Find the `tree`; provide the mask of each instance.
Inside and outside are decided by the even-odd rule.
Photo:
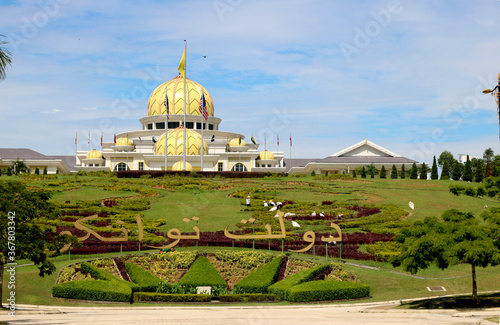
[[[487,149],[486,148],[483,154],[483,159],[487,161],[487,162],[491,162],[492,161],[494,157],[494,153],[492,149],[490,148]]]
[[[387,178],[386,175],[386,170],[384,165],[383,165],[380,172],[380,177],[381,179],[385,179]]]
[[[455,161],[453,167],[452,175],[452,179],[456,181],[461,179],[461,170],[460,165],[458,161]]]
[[[23,161],[19,159],[17,159],[17,160],[13,162],[12,167],[13,170],[15,175],[22,173],[29,173],[29,169]]]
[[[355,178],[357,177],[355,168],[352,173],[352,177]]]
[[[5,37],[5,36],[0,34],[0,81],[5,80],[6,76],[7,66],[12,64],[12,56],[10,51],[9,51],[5,48],[2,46],[8,44],[8,42],[1,39]]]
[[[463,176],[462,177],[463,181],[471,182],[472,180],[473,175],[472,172],[472,167],[470,159],[469,160],[469,155],[467,155],[467,159],[464,168]]]
[[[443,166],[445,161],[449,162],[448,163],[448,166],[453,166],[453,164],[455,160],[452,153],[448,151],[443,151],[440,155],[437,161],[439,166]]]
[[[483,162],[481,159],[479,164],[478,162],[474,175],[474,181],[477,182],[482,182],[484,178],[484,167]]]
[[[443,165],[440,179],[443,180],[449,180],[450,178],[450,168],[448,164],[448,161],[445,161]]]
[[[428,169],[427,165],[424,163],[422,163],[419,177],[420,179],[425,180],[427,179],[427,175]]]
[[[47,167],[44,167],[43,174],[46,175],[47,175]]]
[[[374,178],[375,175],[378,174],[378,171],[372,162],[368,167],[367,165],[367,172],[370,174],[371,178]]]
[[[401,173],[400,175],[401,179],[405,179],[406,175],[405,166],[406,165],[402,164],[401,169]]]
[[[50,251],[55,252],[55,255],[67,242],[77,243],[76,237],[63,235],[52,232],[51,228],[43,229],[34,223],[35,219],[42,217],[49,219],[57,219],[60,215],[60,211],[53,203],[49,202],[50,197],[50,193],[43,191],[28,191],[22,183],[18,182],[0,182],[0,297],[2,293],[3,283],[3,274],[6,263],[14,262],[20,259],[28,259],[34,262],[35,265],[39,265],[39,276],[50,274],[55,271],[55,265],[47,259]]]
[[[417,179],[418,177],[418,170],[416,164],[417,163],[413,163],[412,167],[410,171],[410,179]]]
[[[495,155],[491,163],[491,176],[497,177],[500,176],[500,157],[499,155]]]
[[[500,218],[489,215],[484,219],[489,219],[489,225],[481,225],[477,219],[470,213],[463,213],[456,210],[448,210],[443,213],[441,221],[434,217],[428,217],[421,221],[415,221],[411,227],[402,229],[402,233],[394,239],[401,244],[400,253],[391,260],[393,266],[402,266],[404,270],[415,274],[421,269],[425,269],[434,263],[443,270],[451,265],[464,264],[470,264],[472,276],[472,295],[474,301],[478,301],[477,292],[476,267],[494,266],[500,264],[500,251],[498,245],[498,225]],[[494,231],[489,230],[492,226]]]
[[[396,166],[393,164],[391,172],[391,179],[397,179],[398,175]]]
[[[487,161],[486,164],[486,166],[484,174],[484,178],[487,178],[491,176],[492,172],[491,167],[491,163]]]
[[[12,171],[10,166],[6,168],[6,175],[8,176],[12,176]]]
[[[366,178],[367,174],[366,176],[366,171],[365,166],[363,166],[361,172],[361,178]]]
[[[35,170],[34,174],[38,174],[36,175],[40,174],[40,171],[38,167],[36,167]]]
[[[431,179],[434,180],[438,179],[438,170],[436,161],[436,157],[434,155],[433,160],[433,164],[431,168]]]

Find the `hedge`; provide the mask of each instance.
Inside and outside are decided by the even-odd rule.
[[[110,285],[110,281],[100,280],[83,280],[81,281],[76,281],[59,284],[52,288],[52,295],[55,297],[73,299],[100,301],[131,302],[132,288],[128,286],[115,283],[117,284]]]
[[[276,295],[272,294],[262,294],[256,293],[258,294],[229,294],[221,295],[219,296],[220,302],[256,302],[273,301],[277,301],[278,297]]]
[[[311,281],[295,286],[289,290],[288,300],[294,302],[322,301],[329,300],[342,300],[362,298],[370,296],[370,286],[365,284],[352,282],[338,281],[331,281],[322,280],[318,281]]]
[[[223,286],[227,287],[227,284],[215,267],[210,263],[206,257],[200,255],[192,265],[188,271],[178,282],[179,285],[192,286],[190,287],[205,286]]]
[[[199,294],[165,294],[161,293],[139,292],[135,292],[133,296],[133,302],[145,302],[149,301],[166,302],[211,302],[211,295]]]
[[[318,275],[324,273],[327,269],[331,267],[330,264],[322,264],[309,269],[304,270],[296,274],[274,284],[269,287],[268,290],[269,293],[276,294],[280,299],[284,300],[288,300],[289,291],[292,287],[304,282],[310,281],[314,279]]]
[[[139,289],[135,291],[148,292],[155,292],[158,286],[161,281],[161,279],[133,263],[125,263],[125,267],[129,275],[131,280],[139,286]]]
[[[273,284],[277,281],[281,265],[282,257],[278,257],[261,267],[256,270],[249,275],[238,282],[234,285],[234,289],[238,290],[238,292],[245,293],[260,293],[264,294],[268,292],[268,287]]]

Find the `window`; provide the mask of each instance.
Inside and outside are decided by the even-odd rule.
[[[196,125],[196,129],[201,130],[202,128],[202,123],[197,122]]]
[[[246,172],[247,170],[246,166],[241,163],[238,163],[233,166],[232,171],[242,171]]]
[[[159,122],[157,123],[156,124],[156,129],[165,129],[165,122]]]
[[[214,125],[212,124],[208,124],[208,129],[210,130],[214,130]]]
[[[138,169],[140,170],[144,170],[144,162],[139,162],[138,165]]]
[[[168,128],[170,129],[174,129],[178,127],[179,127],[179,122],[168,122]]]
[[[153,128],[153,124],[151,123],[150,123],[147,125],[147,129],[150,130],[154,129]]]
[[[119,171],[130,170],[127,164],[126,164],[122,162],[118,164],[115,167],[114,171]]]
[[[223,168],[224,166],[222,162],[218,162],[218,170],[219,172],[223,171]]]
[[[192,122],[186,122],[186,128],[189,129],[193,129],[194,127],[194,123]]]
[[[90,164],[87,166],[92,167],[93,167],[93,164]]]

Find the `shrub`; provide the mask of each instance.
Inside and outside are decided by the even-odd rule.
[[[339,281],[327,281],[323,280],[321,281],[313,281],[300,284],[290,289],[288,297],[290,301],[295,302],[319,301],[332,300],[339,300],[354,299],[368,297],[370,293],[370,286],[365,284]]]
[[[375,242],[377,243],[367,245],[366,248],[367,252],[375,256],[375,261],[387,262],[394,256],[399,255],[399,250],[400,244],[396,242]]]
[[[181,285],[177,283],[170,283],[166,281],[162,281],[157,287],[156,291],[157,293],[168,294],[195,294],[198,292],[197,291],[196,287]]]
[[[277,301],[278,299],[277,295],[271,294],[263,294],[256,293],[252,294],[232,294],[220,295],[219,298],[221,302],[256,302],[273,301]]]
[[[258,269],[234,285],[234,288],[240,290],[241,293],[267,293],[269,286],[275,283],[278,279],[279,272],[281,267],[282,257],[278,257]]]
[[[185,294],[168,294],[158,293],[140,292],[136,292],[133,296],[133,301],[136,302],[157,301],[158,302],[211,302],[211,295]]]
[[[225,281],[214,266],[210,263],[206,257],[200,256],[192,265],[188,272],[178,281],[178,285],[192,286],[190,287],[203,286],[213,286],[222,285],[228,287]]]
[[[329,268],[330,268],[330,264],[324,264],[308,269],[304,270],[294,275],[276,283],[272,285],[268,288],[268,292],[272,294],[276,294],[280,299],[284,300],[288,300],[289,290],[294,286],[304,282],[310,281],[320,274],[324,272]]]
[[[110,281],[100,280],[85,280],[81,281],[66,282],[52,287],[52,295],[55,297],[86,300],[101,301],[130,302],[133,288],[125,285],[110,285]]]
[[[132,263],[125,263],[125,267],[132,281],[137,284],[140,288],[136,291],[149,292],[155,292],[158,285],[161,281],[160,279],[149,272],[138,266]]]

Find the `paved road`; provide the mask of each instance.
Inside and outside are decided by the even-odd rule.
[[[88,324],[97,325],[169,325],[173,324],[186,325],[264,325],[343,324],[396,324],[400,325],[421,324],[425,325],[430,324],[494,324],[481,319],[500,315],[500,308],[474,312],[459,312],[455,310],[435,310],[417,311],[389,309],[383,304],[354,304],[352,305],[322,305],[255,307],[231,307],[224,306],[202,307],[172,307],[90,308],[24,306],[24,308],[16,311],[16,318],[9,316],[3,310],[0,314],[0,322],[23,325],[33,324],[42,325],[84,325]]]

